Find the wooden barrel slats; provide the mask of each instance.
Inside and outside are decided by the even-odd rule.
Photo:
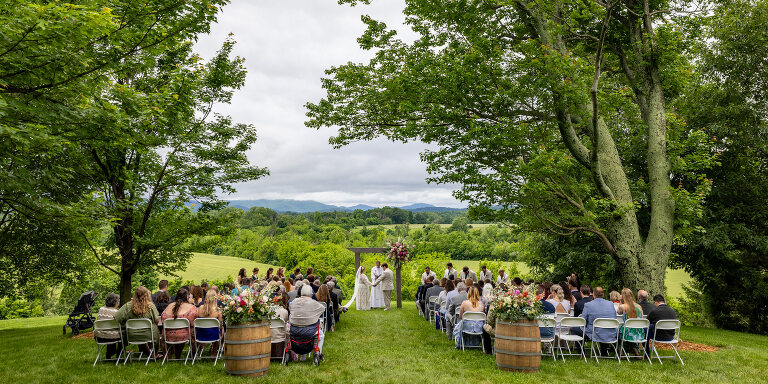
[[[496,326],[495,347],[497,366],[500,370],[520,372],[535,372],[539,370],[541,355],[540,333],[537,321],[520,321],[513,323],[502,321],[497,321]]]
[[[224,359],[226,372],[231,375],[246,376],[262,376],[267,374],[270,362],[271,340],[270,328],[268,322],[261,322],[259,323],[251,323],[232,325],[228,326],[225,336],[225,347],[223,359]]]

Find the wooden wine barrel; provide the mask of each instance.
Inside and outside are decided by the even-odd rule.
[[[502,321],[496,321],[495,350],[496,354],[497,366],[500,370],[522,372],[537,372],[540,366],[541,352],[540,332],[537,321],[521,320],[514,323]]]
[[[223,358],[225,362],[225,369],[228,374],[242,376],[262,376],[267,374],[270,362],[271,340],[271,334],[268,322],[255,322],[227,326],[225,337],[225,348]]]

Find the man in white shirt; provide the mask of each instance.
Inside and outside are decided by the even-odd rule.
[[[509,283],[509,277],[506,275],[504,270],[502,269],[501,268],[498,272],[496,283],[498,285],[502,283]]]
[[[492,273],[488,270],[486,265],[482,265],[481,267],[481,271],[479,276],[480,280],[481,281],[485,282],[487,280],[493,281],[492,277]]]
[[[425,267],[425,271],[422,275],[421,279],[421,283],[422,285],[426,284],[427,280],[429,276],[433,276],[436,280],[436,275],[434,271],[431,271],[430,267],[428,266]]]
[[[455,279],[457,276],[457,272],[453,267],[452,263],[450,262],[449,261],[446,265],[446,269],[444,274],[444,278],[448,279],[450,277],[448,276],[453,276]]]

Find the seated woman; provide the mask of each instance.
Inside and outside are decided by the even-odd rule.
[[[287,309],[289,304],[289,298],[288,293],[282,292],[279,304],[275,309],[274,318],[281,319],[286,323],[286,327],[282,328],[271,328],[271,357],[278,358],[282,356],[285,347],[284,343],[286,338],[286,334],[288,330],[289,313]]]
[[[558,313],[566,313],[566,314],[570,312],[570,301],[565,299],[565,295],[561,285],[555,284],[550,287],[551,294],[551,298],[547,300],[550,303],[555,307],[555,312]]]
[[[203,305],[198,308],[198,318],[214,318],[218,320],[220,325],[220,329],[207,328],[195,329],[196,334],[196,339],[208,341],[220,339],[221,333],[221,327],[223,324],[222,313],[217,304],[217,296],[215,291],[209,291],[206,295]],[[219,342],[211,343],[210,354],[213,358],[217,354],[219,346]],[[194,325],[194,320],[192,320],[190,324]]]
[[[461,319],[454,328],[453,332],[457,350],[461,348],[461,344],[463,337],[462,330],[464,330],[475,333],[482,333],[483,326],[485,322],[476,320],[466,320],[463,318],[465,312],[484,312],[485,307],[480,298],[479,291],[474,285],[468,288],[467,300],[463,301],[460,308],[459,316]],[[476,346],[481,343],[475,338],[473,338],[463,340],[465,346]]]
[[[438,310],[436,314],[436,326],[445,326],[445,318],[447,311],[447,306],[450,298],[456,296],[457,292],[452,295],[449,294],[455,290],[454,282],[446,279],[444,286],[444,290],[439,293],[438,298]]]
[[[280,280],[282,282],[285,278],[284,272],[284,268],[283,267],[279,267],[277,270],[276,275]]]
[[[198,315],[198,311],[196,306],[192,302],[192,296],[186,288],[181,287],[176,295],[176,300],[167,307],[161,317],[163,322],[168,319],[186,318],[191,326]],[[177,329],[175,330],[165,329],[166,341],[176,342],[193,338],[193,333],[191,336],[188,329]],[[180,359],[184,344],[175,344],[165,348],[168,354],[173,352],[176,359]]]
[[[640,305],[635,302],[633,292],[628,288],[624,288],[621,293],[623,303],[619,307],[617,311],[617,315],[623,315],[623,322],[625,322],[629,319],[638,318],[642,318],[643,313]],[[619,338],[623,336],[626,340],[638,342],[645,338],[645,330],[640,328],[626,328],[622,325],[619,331]],[[639,355],[637,348],[637,343],[629,343],[625,345],[625,349],[631,348],[633,355]]]
[[[199,308],[203,303],[204,301],[204,291],[202,287],[197,285],[193,285],[191,286],[190,287],[190,292],[192,296],[192,304]]]
[[[160,320],[160,316],[155,306],[152,302],[150,291],[146,288],[140,285],[135,291],[131,301],[122,306],[114,315],[114,319],[124,326],[129,319],[147,319],[151,320],[152,326],[151,332],[152,332],[156,350],[159,346],[159,332],[157,324]],[[127,333],[132,336],[144,338],[150,336],[150,330],[145,329],[139,330],[131,330]],[[142,352],[149,354],[149,348],[145,345],[138,346]],[[163,358],[158,353],[157,358]]]
[[[325,316],[326,320],[325,327],[324,331],[328,331],[332,330],[333,326],[333,321],[334,319],[332,309],[333,308],[330,296],[330,294],[326,285],[322,283],[318,289],[314,296],[315,300],[326,304]]]
[[[108,344],[106,350],[106,359],[111,359],[112,356],[117,354],[122,348],[122,342],[119,331],[101,330],[94,330],[94,336],[98,342],[110,342],[120,340],[119,344]],[[113,293],[109,293],[106,298],[105,302],[105,306],[100,308],[97,315],[97,320],[113,320],[118,310],[119,300],[119,296]]]
[[[616,290],[610,292],[609,297],[611,302],[613,303],[615,311],[618,313],[621,303],[621,295]]]

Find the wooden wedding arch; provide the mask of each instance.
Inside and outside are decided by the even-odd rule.
[[[361,259],[360,255],[364,253],[381,253],[386,255],[390,248],[364,247],[353,247],[347,249],[355,253],[355,272],[359,269],[361,263]],[[401,281],[401,272],[400,268],[394,268],[395,272],[395,277],[396,281],[395,286],[396,294],[397,308],[402,308]]]

